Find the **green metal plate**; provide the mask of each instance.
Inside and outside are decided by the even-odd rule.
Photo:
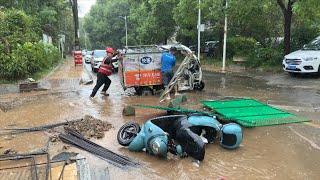
[[[288,112],[275,108],[263,103],[253,99],[234,99],[232,100],[228,100],[206,101],[202,101],[202,104],[217,113],[221,117],[226,120],[234,121],[244,126],[249,127],[265,126],[281,124],[302,122],[309,121],[305,118],[297,116]]]

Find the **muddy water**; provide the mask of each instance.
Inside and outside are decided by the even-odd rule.
[[[113,124],[114,128],[106,134],[105,138],[96,142],[114,151],[134,158],[143,164],[142,168],[125,170],[120,170],[89,154],[74,148],[70,150],[79,152],[88,158],[90,165],[99,168],[108,167],[111,179],[159,179],[215,179],[224,177],[230,179],[317,179],[320,175],[320,129],[317,125],[320,121],[320,112],[311,112],[315,122],[311,124],[296,124],[248,129],[244,129],[244,141],[239,149],[232,151],[222,149],[217,143],[208,145],[205,158],[199,167],[194,164],[191,158],[179,159],[173,156],[169,156],[168,160],[162,160],[144,153],[133,153],[118,145],[116,138],[117,129],[126,122],[132,120],[142,123],[147,119],[154,116],[163,114],[162,111],[143,109],[138,109],[135,117],[122,117],[122,110],[125,104],[137,104],[162,105],[158,103],[158,97],[143,97],[129,96],[130,93],[124,92],[116,75],[111,75],[112,83],[109,91],[110,97],[103,97],[99,93],[93,101],[88,98],[94,85],[85,86],[76,83],[83,69],[75,66],[69,61],[46,80],[50,86],[49,92],[37,92],[23,94],[24,98],[35,97],[32,101],[23,101],[19,106],[15,106],[6,112],[0,111],[0,128],[9,127],[27,127],[74,119],[89,114]],[[202,92],[187,93],[190,106],[196,106],[201,99],[212,99],[224,96],[242,96],[255,98],[265,102],[270,101],[274,103],[290,105],[295,104],[307,104],[311,106],[320,102],[320,94],[317,94],[317,90],[309,89],[293,89],[268,85],[266,81],[239,76],[205,73],[204,79],[206,83],[206,89]],[[37,133],[18,135],[13,137],[7,136],[0,136],[0,145],[2,149],[11,148],[21,152],[25,152],[43,147],[48,137],[43,133]],[[63,146],[58,143],[52,145],[52,153],[60,152]],[[9,101],[20,95],[13,94],[0,97]],[[296,111],[300,114],[310,114],[305,112]]]

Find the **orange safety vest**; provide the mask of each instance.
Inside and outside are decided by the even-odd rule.
[[[106,61],[108,57],[105,57],[103,61],[99,68],[99,71],[97,71],[105,75],[110,76],[112,73],[113,68],[110,61],[110,64],[105,64],[105,60]]]

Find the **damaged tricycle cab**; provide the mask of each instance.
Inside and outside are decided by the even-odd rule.
[[[125,124],[119,129],[117,139],[120,145],[127,146],[130,151],[145,151],[150,154],[166,158],[168,152],[181,157],[187,155],[197,160],[202,161],[205,155],[205,145],[209,143],[213,143],[218,140],[221,146],[227,149],[235,149],[241,144],[243,136],[241,127],[237,124],[231,123],[223,125],[218,122],[215,117],[205,115],[193,114],[191,115],[172,115],[157,117],[146,121],[140,128],[139,124],[133,122],[129,122]]]
[[[170,47],[175,47],[185,58],[175,72],[173,77],[169,83],[163,94],[164,95],[168,93],[176,86],[178,91],[191,90],[202,90],[204,87],[204,83],[202,80],[202,72],[200,64],[196,57],[189,48],[183,45],[179,44],[173,45],[167,45],[163,46],[151,45],[129,46],[126,48],[123,59],[119,61],[119,69],[118,74],[123,88],[125,89],[133,87],[138,95],[146,95],[153,94],[159,90],[164,88],[162,80],[161,65],[161,58],[163,53],[169,51]]]

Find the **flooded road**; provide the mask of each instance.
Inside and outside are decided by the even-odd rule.
[[[191,158],[179,159],[170,155],[167,161],[142,153],[133,153],[122,147],[117,143],[116,136],[118,130],[125,122],[133,120],[142,123],[148,118],[165,113],[157,110],[136,109],[136,116],[128,117],[121,116],[124,105],[132,104],[165,105],[159,103],[159,96],[142,97],[132,96],[130,91],[124,92],[116,74],[111,76],[112,83],[109,90],[110,97],[103,97],[98,93],[94,100],[90,100],[89,96],[95,84],[89,85],[78,84],[84,69],[80,66],[74,67],[72,60],[67,62],[56,71],[41,82],[42,87],[47,87],[47,91],[24,93],[8,93],[0,96],[0,102],[6,106],[10,106],[5,112],[0,110],[0,128],[28,127],[36,126],[80,118],[87,114],[111,123],[115,127],[107,132],[102,140],[94,140],[99,144],[119,153],[132,157],[144,165],[140,168],[136,169],[123,170],[116,168],[88,153],[73,148],[69,150],[79,152],[87,158],[91,166],[99,168],[108,167],[111,179],[158,179],[216,179],[220,178],[233,179],[318,179],[320,175],[320,108],[320,95],[318,87],[302,88],[309,84],[303,84],[299,78],[296,82],[295,87],[289,87],[290,84],[278,83],[273,78],[256,78],[227,74],[204,72],[205,90],[201,92],[187,92],[189,106],[196,106],[200,100],[220,98],[226,96],[232,96],[251,97],[270,104],[282,107],[296,114],[305,116],[313,120],[311,123],[292,124],[277,126],[262,127],[249,129],[244,127],[244,141],[239,149],[231,151],[225,150],[216,143],[207,146],[205,159],[198,168],[193,162]],[[11,148],[19,152],[25,152],[44,147],[48,138],[43,132],[14,135],[0,136],[0,152],[7,148]],[[50,152],[55,153],[62,151],[62,143],[52,144]],[[312,80],[319,84],[320,77]],[[90,69],[89,64],[84,67]],[[290,76],[281,78],[288,78],[291,82]],[[95,79],[95,74],[91,74]]]

